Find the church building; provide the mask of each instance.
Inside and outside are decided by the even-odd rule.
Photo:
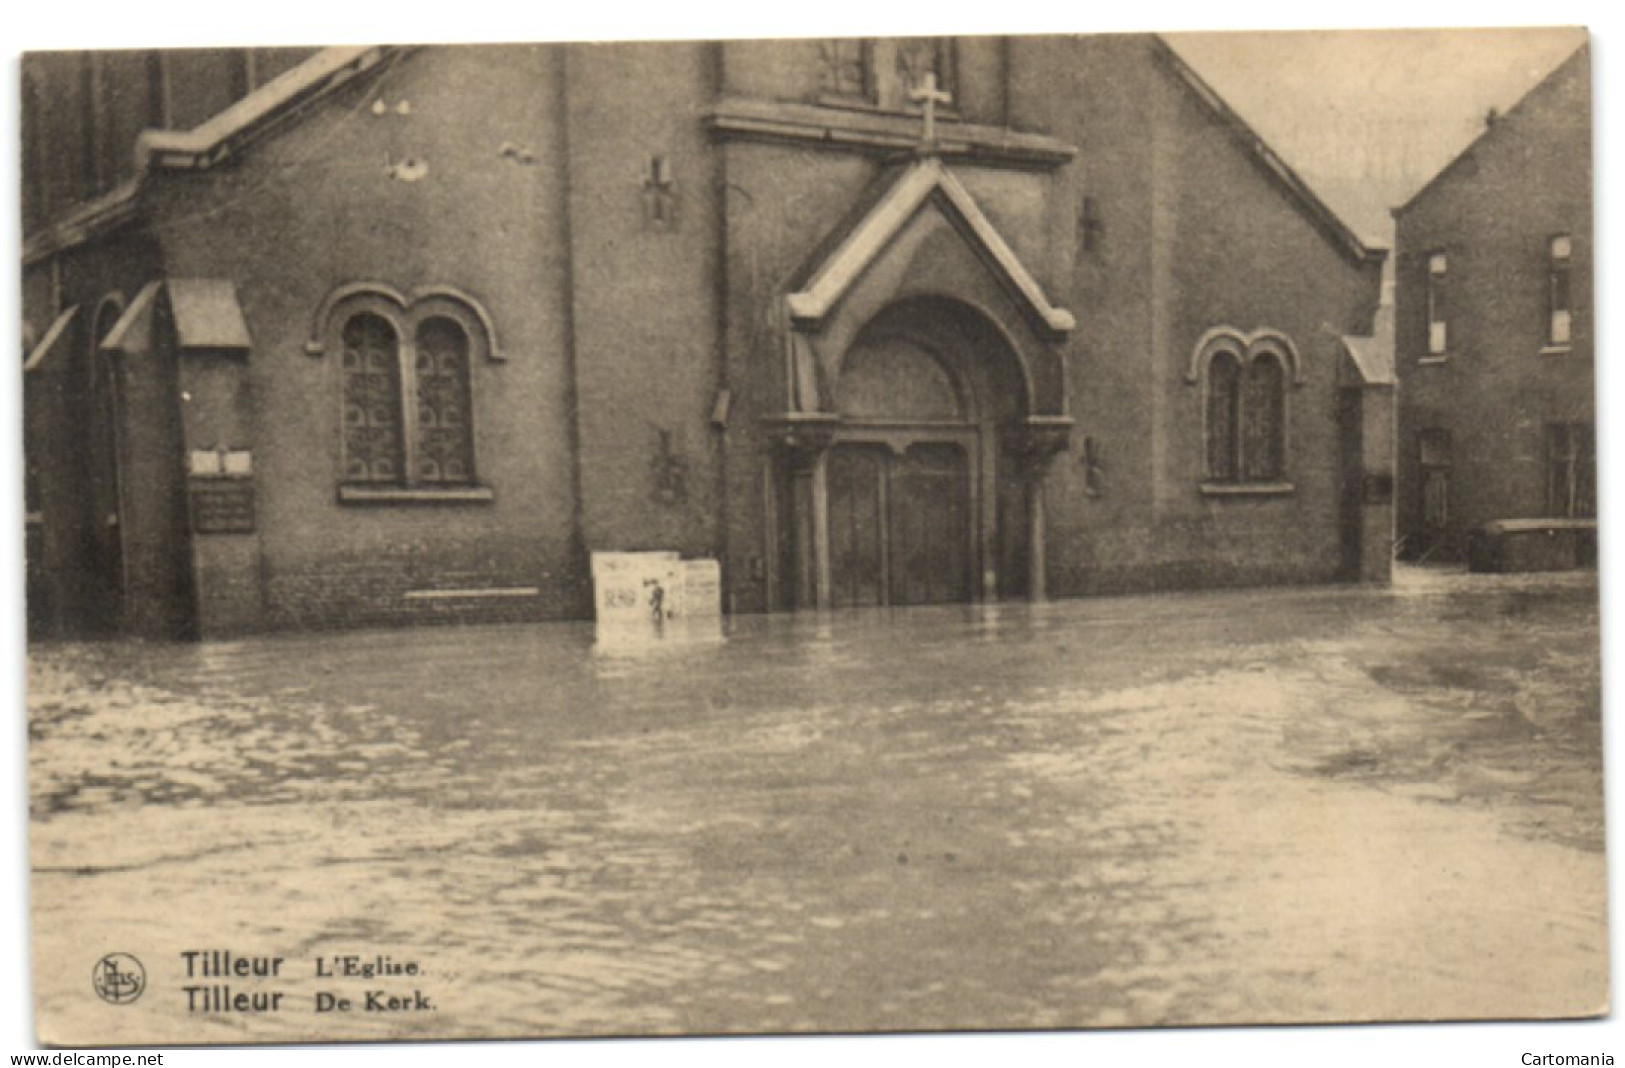
[[[719,561],[729,613],[1057,598],[1173,588],[1387,580],[1393,533],[1395,402],[1392,354],[1372,334],[1385,252],[1366,246],[1161,37],[1122,35],[47,53],[24,57],[24,332],[30,619],[34,634],[204,638],[271,629],[591,615],[591,553],[660,550]]]

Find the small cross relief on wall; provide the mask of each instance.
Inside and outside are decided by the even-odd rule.
[[[1082,198],[1077,221],[1078,237],[1077,247],[1080,253],[1096,252],[1104,241],[1105,225],[1100,213],[1100,207],[1097,197],[1087,195]]]
[[[686,502],[688,495],[688,461],[680,447],[674,443],[673,433],[670,429],[660,428],[657,432],[656,450],[651,462],[652,498],[659,503],[669,506]]]
[[[669,158],[664,155],[653,155],[649,160],[641,191],[644,229],[655,232],[669,232],[677,229],[677,203],[675,183]]]
[[[1100,447],[1096,437],[1087,436],[1083,439],[1080,459],[1084,475],[1084,489],[1085,495],[1092,498],[1102,496],[1105,489],[1105,469]]]

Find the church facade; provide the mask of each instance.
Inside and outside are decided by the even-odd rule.
[[[31,55],[25,58],[25,390],[31,623],[35,633],[205,637],[268,629],[590,615],[590,553],[657,549],[719,560],[729,612],[1016,600],[1216,585],[1386,580],[1391,552],[1395,417],[1392,360],[1372,333],[1384,253],[1365,246],[1167,44],[1155,36],[693,42]]]

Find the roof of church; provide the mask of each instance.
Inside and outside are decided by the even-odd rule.
[[[377,45],[327,47],[194,128],[186,131],[144,130],[137,139],[138,168],[135,177],[107,195],[85,205],[26,243],[25,262],[77,241],[132,213],[136,192],[152,168],[205,169],[226,160],[241,145],[299,105],[314,99],[377,65],[393,49]],[[1236,140],[1260,163],[1263,169],[1344,253],[1361,262],[1383,258],[1385,250],[1368,248],[1310,188],[1163,38],[1151,35],[1158,53],[1204,105],[1228,126]]]
[[[1488,121],[1478,135],[1407,200],[1390,213],[1397,217],[1406,213],[1457,169],[1483,145],[1504,129],[1506,121],[1525,110],[1531,102],[1541,96],[1570,72],[1578,64],[1589,59],[1589,41],[1579,47],[1562,62],[1557,65],[1503,114],[1493,121]]]
[[[384,53],[380,46],[345,46],[326,48],[258,88],[191,130],[181,131],[150,129],[139,134],[136,150],[139,166],[208,167],[227,157],[234,143],[297,103],[332,88],[376,64]]]
[[[110,192],[86,202],[24,242],[25,265],[120,225],[137,215],[139,192],[152,168],[204,169],[225,160],[241,144],[293,110],[297,105],[311,101],[376,65],[388,50],[380,46],[346,46],[326,48],[266,83],[195,128],[185,131],[146,129],[136,139],[136,173]]]
[[[1386,258],[1386,250],[1367,246],[1359,237],[1268,144],[1177,52],[1163,37],[1152,35],[1158,54],[1213,115],[1226,125],[1235,141],[1259,164],[1265,173],[1345,255],[1359,262],[1367,262]]]

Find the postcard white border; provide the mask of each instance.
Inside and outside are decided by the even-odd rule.
[[[0,144],[7,146],[0,228],[8,248],[18,250],[18,54],[22,49],[374,41],[688,38],[916,32],[927,20],[933,32],[1004,33],[1552,25],[1588,25],[1593,32],[1596,105],[1598,394],[1601,413],[1625,412],[1625,377],[1611,342],[1624,300],[1611,269],[1624,251],[1606,180],[1621,173],[1619,123],[1625,107],[1615,61],[1625,54],[1625,19],[1604,0],[1482,1],[1469,5],[1377,0],[1338,6],[1251,0],[1219,4],[1144,0],[1131,4],[1013,0],[882,6],[867,0],[772,5],[755,0],[619,0],[611,4],[517,4],[510,0],[466,0],[444,4],[277,0],[252,6],[212,2],[36,2],[6,14],[7,68],[0,100]],[[1522,1053],[1608,1053],[1625,1066],[1625,1026],[1618,1011],[1612,1020],[1563,1024],[1461,1024],[947,1036],[451,1044],[180,1051],[165,1056],[166,1067],[226,1063],[321,1068],[331,1065],[421,1068],[473,1057],[488,1065],[610,1066],[652,1062],[677,1068],[917,1062],[948,1068],[971,1064],[1269,1066],[1520,1065]],[[19,375],[0,377],[0,417],[9,446],[0,450],[0,619],[5,657],[0,762],[5,786],[0,833],[0,1056],[36,1050],[27,987],[26,734],[23,708],[22,517]],[[1620,570],[1625,548],[1625,427],[1602,414],[1598,421],[1601,484],[1605,734],[1613,746],[1608,809],[1613,961],[1623,960],[1620,843],[1625,807],[1618,778],[1621,700],[1614,665],[1625,663]],[[0,322],[20,323],[18,256],[4,260]]]

